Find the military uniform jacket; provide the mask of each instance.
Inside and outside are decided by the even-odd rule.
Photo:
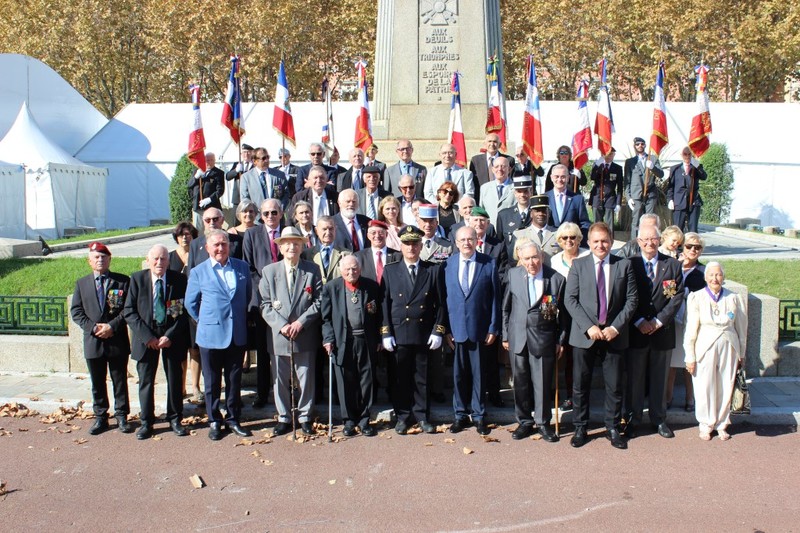
[[[398,345],[425,345],[431,334],[445,335],[446,310],[443,304],[439,266],[420,260],[416,280],[413,284],[405,261],[390,264],[385,267],[382,280],[385,285],[385,293],[383,303],[383,323],[381,334],[384,338],[393,336]]]
[[[627,199],[640,200],[644,199],[644,183],[645,174],[647,174],[647,197],[658,197],[658,190],[656,184],[656,178],[663,178],[664,173],[660,165],[659,159],[650,153],[646,158],[654,161],[654,168],[647,171],[645,164],[641,160],[637,154],[625,161],[624,176],[624,185],[625,195]]]
[[[420,260],[438,264],[444,262],[453,252],[453,248],[452,244],[449,240],[436,236],[431,240],[430,245],[424,242],[420,254]]]
[[[128,276],[108,271],[106,290],[106,302],[102,311],[97,298],[94,274],[88,275],[77,280],[70,310],[72,319],[83,331],[84,337],[84,356],[88,359],[104,357],[127,357],[130,353],[130,345],[126,322],[122,313],[128,293],[130,281]],[[114,335],[108,339],[100,339],[93,334],[93,330],[97,323],[107,323],[114,331]]]
[[[592,166],[591,177],[593,184],[590,196],[591,206],[595,208],[602,207],[608,209],[614,209],[616,206],[621,205],[623,189],[623,171],[621,166],[616,163],[610,163],[608,170],[604,164]]]

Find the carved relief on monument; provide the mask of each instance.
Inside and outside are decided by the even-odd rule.
[[[458,0],[420,0],[419,5],[419,99],[421,104],[440,103],[449,99],[450,91],[450,78],[460,58],[459,50],[458,17]]]

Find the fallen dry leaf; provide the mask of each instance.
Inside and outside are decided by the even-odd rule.
[[[467,455],[472,454],[475,452],[469,448],[465,447],[462,450],[463,454]]]
[[[152,437],[152,440],[159,441],[161,441],[163,437],[156,435]]]
[[[431,442],[427,442],[423,445],[427,447],[432,447],[433,445],[433,443]]]
[[[199,475],[195,474],[191,476],[190,477],[190,481],[194,487],[194,488],[198,489],[202,488],[207,485]]]
[[[537,432],[538,433],[534,433],[530,438],[532,440],[541,440],[542,438],[541,434]]]
[[[6,417],[23,418],[31,416],[38,416],[38,412],[29,410],[24,404],[13,402],[7,403],[0,406],[0,417]]]
[[[27,428],[18,428],[18,431],[21,432],[26,432],[30,430]]]
[[[336,484],[336,479],[332,479],[328,481],[329,485],[332,485]]]
[[[261,457],[262,453],[257,449],[252,452],[251,453],[252,456],[257,457]]]
[[[81,445],[86,443],[87,442],[88,442],[86,438],[80,437],[82,438],[75,439],[72,441],[76,444]]]
[[[451,438],[446,438],[445,440],[444,438],[444,443],[451,444],[455,443],[456,442],[455,439]]]
[[[489,436],[485,435],[483,435],[481,436],[484,441],[484,442],[491,443],[498,443],[501,441],[500,440],[494,437]]]
[[[59,450],[59,447],[54,447],[50,449],[52,450],[50,451],[53,451],[54,452]]]
[[[420,434],[423,432],[421,428],[417,426],[415,426],[413,427],[408,429],[407,434],[410,435]]]
[[[0,429],[0,437],[5,436],[10,436],[13,434],[9,431]]]
[[[243,438],[238,443],[234,444],[234,447],[245,446],[252,446],[254,443],[251,439]]]
[[[266,466],[271,466],[275,463],[273,461],[265,459],[261,459],[260,461]]]
[[[1,480],[0,481],[0,495],[2,495],[6,494],[7,489],[6,488],[6,482]]]
[[[450,426],[447,424],[444,424],[436,426],[436,432],[439,433],[446,433],[449,429]]]
[[[196,436],[197,434],[197,430],[190,430],[189,432],[190,436]]]
[[[29,398],[31,399],[29,400],[34,401],[40,401],[40,398],[37,396],[33,396]]]

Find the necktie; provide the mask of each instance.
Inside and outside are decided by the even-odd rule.
[[[163,282],[161,278],[158,278],[155,283],[154,312],[154,316],[156,323],[160,326],[164,324],[166,320],[166,309],[163,292]]]
[[[609,165],[607,164],[605,165],[604,166],[604,170],[601,176],[601,181],[599,189],[600,195],[600,201],[603,202],[604,200],[604,177],[608,175],[609,171]]]
[[[404,173],[407,175],[411,175],[411,163],[407,164],[406,163]]]
[[[428,239],[425,243],[426,248],[430,249],[432,244],[432,239]]]
[[[355,221],[354,219],[350,221],[351,227],[351,236],[353,244],[353,251],[355,252],[360,250],[358,235],[356,231],[355,225]]]
[[[557,209],[558,213],[559,223],[563,221],[564,203],[564,193],[559,193],[558,196],[557,205]]]
[[[528,218],[528,210],[526,209],[520,213],[521,223],[522,228],[527,226]]]
[[[101,275],[96,278],[96,293],[101,312],[104,310],[106,301],[105,284],[106,275]]]
[[[469,291],[469,261],[467,260],[462,261],[463,265],[462,273],[461,278],[461,286],[462,292],[466,295]]]
[[[652,263],[650,261],[646,261],[645,263],[647,276],[652,284],[654,282],[655,278],[655,274]]]
[[[382,255],[382,250],[378,250],[376,253],[376,259],[375,263],[376,271],[376,281],[380,284],[382,279],[383,269],[383,262],[381,257]]]
[[[320,196],[319,198],[318,196],[318,205],[317,218],[323,217],[327,214],[326,211],[326,202],[324,198]]]
[[[412,283],[416,283],[416,265],[409,265],[409,271]]]
[[[352,187],[354,190],[358,190],[362,187],[361,176],[361,171],[359,170],[355,170],[352,182]]]
[[[322,251],[322,261],[324,269],[327,272],[329,268],[330,260],[330,250],[328,247],[324,247]]]
[[[272,258],[273,262],[278,260],[279,253],[277,244],[275,240],[278,236],[278,230],[271,230],[270,249],[271,247]]]
[[[529,308],[536,304],[537,299],[534,280],[534,276],[528,275],[528,286],[529,304]]]
[[[538,237],[541,245],[543,245],[543,237],[544,237],[543,233],[543,229],[539,229],[538,232]]]
[[[607,302],[605,278],[603,266],[603,261],[598,262],[597,281],[598,309],[598,320],[601,325],[605,325],[607,320]]]
[[[289,277],[289,290],[290,294],[294,292],[295,285],[296,279],[296,269],[297,268],[294,267],[290,268]]]
[[[502,196],[504,185],[503,186],[502,184],[497,186],[497,192],[498,200],[500,200]]]
[[[452,180],[452,168],[447,168],[445,171],[446,175],[445,177],[445,181],[451,182]]]
[[[377,218],[375,212],[374,198],[371,194],[366,198],[368,206],[367,212],[367,216],[372,219],[376,219]]]
[[[269,197],[267,195],[266,176],[266,172],[261,172],[260,175],[260,182],[262,190],[263,195],[265,199]]]

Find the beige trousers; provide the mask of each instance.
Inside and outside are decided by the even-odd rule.
[[[716,430],[725,430],[730,423],[730,408],[737,367],[737,356],[730,344],[720,337],[704,355],[699,358],[693,380],[695,399],[695,413],[701,429]]]

